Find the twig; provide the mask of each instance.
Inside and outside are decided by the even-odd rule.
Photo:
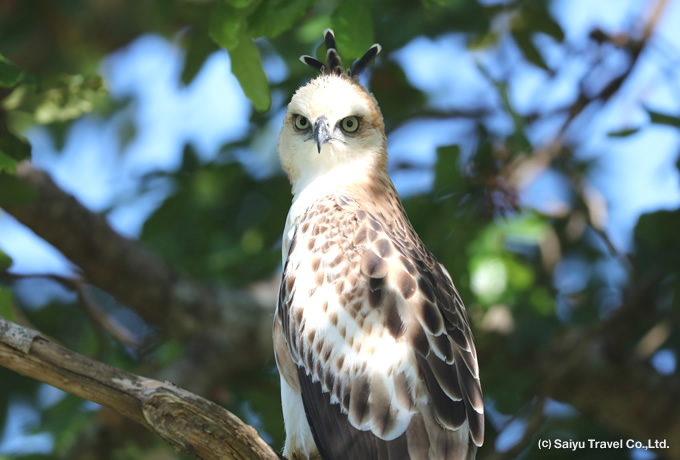
[[[0,271],[0,280],[2,278],[15,280],[33,278],[42,278],[51,280],[60,284],[66,288],[77,293],[80,306],[98,330],[106,332],[122,343],[129,346],[136,347],[141,346],[141,342],[123,325],[110,316],[103,312],[101,308],[92,297],[88,291],[87,283],[81,278],[64,276],[55,274],[43,274],[39,273],[33,274],[17,274],[6,271]]]

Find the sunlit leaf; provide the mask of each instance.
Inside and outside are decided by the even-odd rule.
[[[248,19],[250,31],[253,37],[263,37],[273,38],[292,28],[296,21],[300,19],[310,7],[314,4],[314,0],[275,0],[273,1],[263,1]]]
[[[530,289],[534,281],[534,276],[533,272],[529,266],[521,262],[517,258],[510,256],[503,257],[503,262],[506,268],[508,275],[508,282],[511,287],[516,290],[526,290]]]
[[[16,170],[16,160],[6,155],[0,150],[0,171],[6,171],[4,172],[14,173]]]
[[[475,256],[470,260],[471,286],[473,292],[477,295],[480,302],[488,304],[497,301],[507,288],[508,278],[508,272],[503,260],[498,256]]]
[[[238,80],[247,97],[251,100],[255,109],[260,111],[264,111],[268,110],[271,104],[271,96],[268,81],[263,69],[260,54],[257,48],[248,35],[245,33],[241,35],[238,46],[230,50],[231,64],[231,70]]]
[[[97,75],[85,75],[81,74],[69,75],[61,74],[57,77],[42,82],[48,89],[37,91],[30,85],[22,85],[16,88],[3,103],[3,107],[7,110],[19,110],[32,114],[35,121],[42,124],[47,124],[72,120],[92,111],[99,107],[108,96],[107,90],[103,83],[103,79]]]
[[[209,25],[209,36],[221,47],[231,51],[237,47],[242,36],[242,30],[245,25],[241,15],[231,6],[221,1],[217,1],[213,10]]]
[[[322,32],[330,25],[330,15],[321,15],[323,16],[313,17],[308,20],[306,20],[296,27],[294,31],[296,38],[302,43],[311,43],[318,42],[322,36]]]
[[[374,42],[373,22],[367,2],[360,0],[348,0],[340,2],[333,14],[331,20],[337,43],[339,53],[344,57],[354,59],[359,57],[365,53]]]
[[[506,237],[515,241],[520,241],[525,243],[538,244],[545,236],[548,228],[548,224],[543,218],[533,214],[519,215],[512,219],[505,221],[501,221],[499,225],[499,230],[503,232]]]
[[[5,319],[9,321],[15,321],[15,316],[13,302],[13,295],[11,291],[0,286],[0,317]],[[0,251],[0,271],[5,269],[10,265],[8,265],[3,268],[3,264],[8,258],[11,264],[11,259]]]

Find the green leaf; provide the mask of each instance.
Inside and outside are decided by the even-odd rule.
[[[0,206],[14,205],[27,203],[36,199],[38,195],[38,191],[21,181],[19,179],[12,175],[0,172]]]
[[[259,51],[245,30],[239,40],[239,45],[230,51],[232,73],[236,76],[245,94],[251,101],[255,109],[259,111],[266,111],[270,108],[271,102],[271,96],[267,78],[262,67]]]
[[[649,115],[652,123],[670,126],[677,128],[680,128],[680,117],[663,113],[649,109],[650,108],[645,107],[645,109]]]
[[[11,291],[0,286],[0,317],[1,317],[9,321],[15,321],[15,316],[13,302],[13,295]]]
[[[249,18],[248,21],[252,37],[263,37],[273,38],[288,30],[290,30],[299,19],[303,17],[307,10],[314,4],[313,0],[273,0],[262,2]]]
[[[636,127],[634,128],[627,128],[608,132],[607,135],[609,137],[619,138],[624,137],[628,137],[637,133],[640,131],[641,127]]]
[[[6,254],[1,250],[0,251],[0,271],[2,271],[7,269],[11,266],[13,262],[11,258],[11,257]]]
[[[680,294],[680,286],[678,282],[680,271],[680,244],[678,244],[678,229],[680,225],[680,209],[673,210],[663,210],[645,214],[640,217],[634,229],[633,244],[636,249],[632,261],[635,267],[643,273],[659,273],[663,275],[658,278],[670,280],[668,285],[675,285],[675,292]]]
[[[500,38],[499,34],[496,31],[489,30],[482,34],[474,35],[470,36],[468,40],[467,45],[468,50],[473,51],[477,51],[486,49],[495,46],[498,42]]]
[[[187,46],[187,51],[185,59],[184,66],[181,76],[182,82],[187,85],[191,83],[203,66],[209,56],[218,49],[215,45],[216,41],[209,38],[202,32],[191,37]]]
[[[380,107],[382,112],[389,115],[391,123],[398,124],[404,121],[412,119],[414,107],[421,107],[426,104],[427,98],[423,92],[410,85],[406,76],[403,70],[396,62],[387,61],[378,66],[372,67],[370,87],[375,97],[380,103]],[[400,96],[397,98],[393,97],[396,93]],[[320,32],[316,36],[321,36]]]
[[[515,109],[510,98],[507,83],[494,80],[488,72],[483,66],[477,66],[482,71],[483,75],[490,79],[491,83],[496,87],[504,107],[511,116],[515,126],[515,129],[507,140],[513,154],[524,151],[529,151],[533,148],[525,132],[525,120]],[[482,158],[493,161],[493,154]]]
[[[17,85],[26,79],[28,74],[13,64],[0,53],[0,87],[11,88]]]
[[[11,173],[16,173],[16,160],[6,155],[0,150],[0,171],[3,171]]]
[[[544,60],[540,52],[531,39],[531,35],[526,31],[522,30],[520,31],[513,31],[512,35],[517,45],[527,61],[542,69],[550,72],[551,70]]]
[[[36,91],[33,85],[22,85],[16,88],[3,102],[3,109],[10,111],[15,110],[32,114],[34,121],[43,124],[49,124],[69,121],[77,118],[98,108],[106,107],[110,101],[107,90],[103,83],[103,79],[97,75],[90,75],[76,74],[72,75],[60,74],[55,77],[41,80],[42,90]]]
[[[184,351],[183,344],[177,340],[167,340],[158,345],[153,351],[150,357],[154,364],[160,366],[167,366],[180,359]]]
[[[551,37],[560,43],[564,40],[565,36],[563,29],[545,9],[539,9],[535,7],[528,6],[521,12],[526,21],[527,27],[534,31],[541,32]]]
[[[374,42],[374,36],[373,23],[370,11],[366,2],[361,0],[349,0],[340,2],[333,14],[331,20],[335,35],[339,52],[344,56],[355,59],[363,55]]]
[[[318,16],[306,18],[304,22],[300,24],[296,27],[294,32],[297,39],[300,43],[317,43],[322,36],[324,30],[327,28],[331,20],[330,13]]]
[[[0,130],[0,172],[5,171],[12,173],[15,172],[17,162],[30,158],[31,149],[31,145],[27,142],[21,139],[10,132]]]
[[[460,148],[457,144],[450,146],[445,146],[437,148],[437,161],[435,171],[435,178],[433,188],[433,192],[440,194],[447,192],[454,188],[460,187],[460,184],[463,179],[459,163],[460,157]]]
[[[240,8],[238,9],[250,7],[253,4],[259,1],[260,0],[226,0],[226,3],[235,8]]]
[[[213,10],[209,26],[209,35],[218,45],[230,51],[238,46],[240,38],[245,24],[241,14],[234,8],[219,0]]]

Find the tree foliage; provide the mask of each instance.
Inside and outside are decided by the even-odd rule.
[[[638,219],[629,246],[612,241],[606,222],[606,204],[591,179],[602,172],[591,158],[592,125],[606,117],[608,105],[626,90],[666,11],[664,0],[642,10],[628,30],[591,29],[570,37],[549,0],[494,3],[473,0],[369,1],[250,0],[109,2],[78,0],[60,1],[0,1],[0,212],[11,215],[77,265],[72,277],[41,272],[37,276],[14,273],[6,245],[0,233],[0,317],[33,327],[68,348],[127,371],[172,382],[225,406],[255,428],[277,450],[283,445],[283,425],[270,334],[280,263],[279,239],[290,200],[290,187],[283,173],[258,174],[242,156],[278,134],[270,129],[292,94],[311,74],[296,58],[313,50],[326,27],[334,27],[340,52],[348,63],[376,41],[384,47],[366,82],[381,106],[389,136],[430,124],[450,131],[437,149],[435,165],[423,164],[423,152],[389,163],[392,175],[432,177],[432,185],[403,198],[408,214],[420,236],[450,272],[468,309],[479,350],[482,382],[488,411],[486,441],[479,458],[544,458],[538,440],[666,440],[669,448],[654,451],[660,458],[680,457],[680,382],[677,365],[680,277],[680,209],[654,210]],[[48,177],[28,164],[32,149],[25,136],[33,126],[44,127],[59,150],[78,120],[110,120],[135,111],[136,97],[112,98],[98,71],[102,59],[146,33],[168,38],[185,53],[177,90],[192,86],[209,56],[227,49],[233,73],[253,106],[248,131],[207,160],[190,143],[184,144],[181,164],[169,171],[162,168],[134,179],[139,197],[161,180],[169,191],[145,222],[137,239],[124,238],[109,226],[107,216],[126,204],[120,199],[103,211],[87,209]],[[169,446],[108,409],[95,409],[74,396],[49,396],[43,384],[0,367],[0,431],[16,430],[18,407],[40,416],[30,431],[51,434],[54,443],[45,451],[18,450],[12,458],[148,458],[174,455]],[[446,95],[418,86],[397,52],[416,39],[436,40],[454,36],[466,55],[476,55],[476,79],[486,89],[476,102],[443,104]],[[608,130],[610,151],[653,129],[667,129],[678,141],[679,115],[635,101],[644,117]],[[528,105],[517,103],[513,69],[528,65],[552,92],[554,81],[569,86],[562,104],[547,105],[550,93]],[[551,458],[620,458],[632,455],[630,448],[551,452]],[[564,196],[556,204],[547,196],[529,202],[530,185],[540,177],[559,184]],[[288,66],[284,78],[268,79],[263,64],[277,56]],[[452,57],[442,50],[440,66],[449,65]],[[616,55],[620,65],[612,68],[607,56]],[[584,63],[576,77],[572,66]]]

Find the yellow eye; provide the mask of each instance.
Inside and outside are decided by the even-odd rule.
[[[359,121],[357,117],[352,116],[350,117],[344,118],[341,123],[341,126],[343,130],[349,133],[352,133],[357,131],[359,127]]]
[[[295,125],[296,129],[301,130],[306,130],[309,126],[309,121],[304,117],[300,115],[296,115],[295,120]]]

